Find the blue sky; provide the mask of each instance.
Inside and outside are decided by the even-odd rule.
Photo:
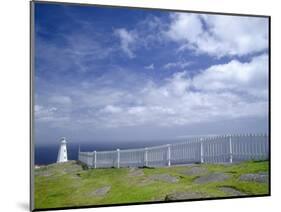
[[[129,142],[177,139],[181,139],[196,135],[210,135],[234,133],[263,133],[268,131],[268,19],[259,17],[249,17],[169,12],[165,11],[100,7],[35,3],[35,134],[36,144],[50,144],[57,143],[59,138],[63,136],[75,143],[90,142]]]

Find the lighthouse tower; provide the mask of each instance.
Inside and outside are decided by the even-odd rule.
[[[57,162],[57,163],[66,162],[68,161],[67,156],[67,149],[66,145],[67,143],[65,138],[64,137],[61,139],[61,143],[60,148],[58,153]]]

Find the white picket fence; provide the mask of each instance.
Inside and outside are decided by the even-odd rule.
[[[247,134],[245,135],[227,135],[221,136],[189,139],[185,142],[144,148],[107,151],[79,152],[78,155],[78,160],[91,168],[122,167],[158,167],[194,163],[229,163],[250,160],[267,160],[269,156],[269,145],[268,136],[265,134]]]

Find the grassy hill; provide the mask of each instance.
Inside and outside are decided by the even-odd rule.
[[[263,195],[268,194],[268,162],[264,161],[256,162],[252,161],[235,164],[198,164],[157,168],[128,168],[86,169],[75,161],[71,161],[66,163],[48,165],[35,170],[35,208],[51,208],[93,205],[112,204],[157,201],[168,201],[182,199],[190,199],[252,195]]]

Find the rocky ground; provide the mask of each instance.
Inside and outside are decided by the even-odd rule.
[[[269,181],[267,161],[255,162],[245,162],[237,164],[197,164],[182,166],[177,166],[158,168],[122,168],[118,169],[114,168],[102,169],[87,169],[75,161],[71,161],[63,164],[54,164],[35,169],[35,204],[36,208],[55,208],[73,206],[78,206],[108,204],[119,204],[139,202],[184,200],[223,197],[231,197],[255,195],[264,195],[268,194],[268,185]]]

